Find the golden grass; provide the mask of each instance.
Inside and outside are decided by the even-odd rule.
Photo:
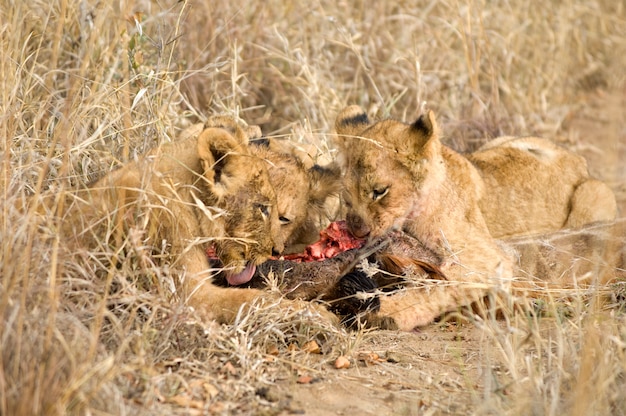
[[[348,333],[301,311],[279,316],[269,304],[259,306],[232,326],[202,324],[171,295],[172,276],[129,242],[133,256],[120,256],[104,246],[97,252],[64,253],[64,241],[54,234],[55,223],[40,224],[13,209],[19,199],[51,192],[60,195],[87,184],[149,148],[175,137],[183,128],[214,113],[229,113],[262,127],[265,132],[316,145],[325,159],[334,156],[329,139],[336,113],[346,104],[359,103],[374,115],[413,119],[426,106],[435,110],[451,145],[461,150],[472,149],[485,138],[501,134],[537,134],[569,138],[565,124],[596,90],[624,89],[626,60],[626,11],[623,2],[608,0],[522,2],[402,1],[368,2],[322,1],[299,4],[282,0],[258,1],[244,6],[232,1],[159,2],[124,0],[118,2],[5,0],[0,3],[0,113],[2,216],[0,267],[0,414],[159,414],[280,412],[289,406],[268,396],[265,388],[302,374],[323,374],[338,354],[350,355],[375,338],[371,333]],[[500,373],[484,372],[480,387],[473,384],[448,388],[449,395],[463,403],[456,412],[527,414],[626,414],[626,323],[623,314],[576,303],[565,318],[552,303],[555,319],[527,319],[516,314],[504,323],[491,320],[476,323],[484,337],[480,345],[483,364],[498,363]],[[322,345],[322,359],[301,349],[312,339]],[[624,176],[604,177],[619,187]],[[115,255],[117,267],[100,266]]]

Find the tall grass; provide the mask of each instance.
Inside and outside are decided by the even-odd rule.
[[[44,193],[62,196],[86,185],[153,146],[174,139],[183,128],[214,113],[228,113],[263,128],[264,132],[316,145],[323,159],[334,155],[329,139],[336,113],[346,104],[362,104],[373,116],[416,117],[425,106],[435,110],[451,145],[461,150],[472,149],[488,137],[504,133],[568,136],[566,122],[598,90],[625,88],[626,12],[623,2],[607,0],[523,2],[437,1],[338,2],[322,0],[299,4],[282,0],[247,3],[228,1],[134,1],[0,0],[0,113],[2,216],[0,267],[0,414],[150,414],[202,412],[229,413],[276,410],[278,405],[257,392],[286,373],[321,372],[327,364],[296,348],[315,338],[329,355],[348,354],[368,339],[368,333],[348,333],[298,311],[279,317],[269,303],[230,327],[201,323],[172,295],[170,274],[129,240],[133,255],[121,256],[104,246],[97,252],[68,252],[67,245],[55,232],[59,225],[16,210],[24,198],[38,199]],[[489,321],[479,326],[485,333],[484,360],[504,363],[509,395],[488,384],[469,405],[478,412],[626,414],[624,316],[615,312],[597,312],[581,305],[568,319],[522,322],[519,315],[503,324]],[[605,178],[620,186],[625,177]]]

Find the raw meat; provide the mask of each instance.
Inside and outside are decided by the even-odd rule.
[[[351,249],[363,247],[366,241],[365,239],[359,239],[351,235],[348,229],[345,221],[337,221],[329,224],[327,228],[321,231],[319,241],[306,247],[304,252],[280,256],[271,257],[272,260],[288,260],[296,262],[305,262],[320,261],[334,257],[341,253]]]

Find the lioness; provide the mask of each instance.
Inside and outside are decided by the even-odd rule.
[[[232,322],[242,304],[250,302],[264,292],[253,289],[225,288],[213,285],[209,280],[211,271],[206,254],[208,246],[214,246],[217,255],[226,269],[227,280],[232,284],[240,284],[252,278],[257,266],[274,253],[282,252],[284,245],[281,235],[275,193],[269,179],[267,162],[251,154],[247,141],[247,133],[228,117],[214,117],[208,121],[205,129],[197,136],[160,146],[134,161],[107,175],[84,190],[69,194],[67,198],[56,201],[53,194],[48,202],[30,209],[46,216],[57,215],[60,231],[66,241],[74,240],[79,245],[104,241],[116,245],[115,236],[126,239],[130,230],[141,231],[146,245],[154,247],[169,246],[167,261],[181,275],[183,293],[189,304],[206,317],[222,322]]]
[[[516,234],[521,227],[512,227],[493,219],[500,210],[512,209],[521,216],[525,207],[532,208],[531,204],[516,208],[508,206],[514,203],[504,197],[489,195],[496,191],[505,194],[527,188],[552,189],[552,184],[542,182],[545,178],[539,178],[536,183],[525,183],[512,179],[508,189],[502,175],[486,161],[489,154],[499,154],[495,149],[500,146],[503,156],[495,159],[503,166],[507,154],[520,150],[532,154],[538,148],[538,161],[543,160],[553,173],[570,166],[556,163],[564,154],[536,139],[518,142],[502,140],[484,148],[468,159],[441,144],[439,130],[433,113],[429,110],[410,125],[394,120],[385,120],[372,124],[359,106],[350,106],[340,113],[335,124],[337,135],[336,145],[339,150],[344,172],[344,200],[347,211],[346,219],[351,232],[358,237],[376,238],[393,229],[402,230],[442,258],[441,270],[448,279],[445,283],[400,292],[380,299],[380,309],[369,318],[375,325],[381,323],[407,330],[427,324],[442,313],[473,302],[500,288],[508,292],[513,273],[512,257],[493,239],[487,219],[493,220],[492,227],[498,236]],[[571,196],[575,187],[588,177],[579,169],[558,184],[565,188],[553,204],[567,213],[569,200],[590,201],[585,197]],[[614,216],[614,209],[602,210],[599,218],[580,215],[583,222]],[[530,218],[528,223],[521,226],[522,232],[534,231],[534,220]],[[554,215],[547,209],[540,213],[544,216]],[[542,224],[536,231],[543,231],[546,226]],[[514,171],[508,170],[508,175],[515,175]],[[584,210],[574,209],[573,214]],[[528,174],[526,180],[534,180]]]

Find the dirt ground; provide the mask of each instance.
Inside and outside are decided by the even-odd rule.
[[[320,357],[328,361],[327,370],[320,374],[310,374],[310,379],[298,380],[296,376],[280,381],[270,395],[281,402],[282,414],[329,415],[399,415],[488,413],[488,408],[480,409],[485,397],[495,400],[508,394],[506,375],[499,371],[500,363],[491,362],[493,355],[486,353],[485,348],[490,348],[487,332],[470,323],[442,323],[432,325],[415,333],[401,333],[390,331],[379,331],[369,335],[361,343],[349,369],[336,370],[333,365],[334,357]],[[612,93],[595,91],[582,100],[578,108],[568,115],[556,138],[562,145],[569,147],[586,157],[592,174],[608,182],[616,193],[622,217],[626,211],[626,116],[626,87]],[[546,317],[540,326],[549,331],[555,322]],[[473,397],[477,392],[482,392],[481,397]],[[502,321],[500,330],[507,327]]]
[[[466,412],[465,404],[473,401],[469,395],[478,388],[485,387],[484,357],[481,357],[481,346],[484,342],[480,330],[469,324],[438,324],[423,329],[416,333],[400,333],[389,331],[380,331],[361,345],[361,352],[348,369],[336,370],[330,361],[327,372],[314,377],[310,384],[299,384],[295,381],[285,381],[277,387],[285,392],[288,402],[283,414],[330,415],[373,415],[390,414],[407,415],[426,414],[430,412],[461,414]],[[467,390],[466,397],[459,397],[459,391]]]

